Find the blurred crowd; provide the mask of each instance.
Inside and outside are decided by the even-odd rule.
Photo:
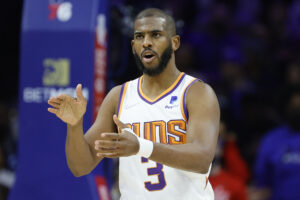
[[[218,149],[211,173],[210,180],[215,190],[215,200],[272,199],[282,199],[293,200],[300,199],[300,191],[296,188],[300,183],[300,58],[300,0],[285,1],[239,0],[220,1],[196,0],[185,1],[179,0],[160,1],[156,0],[150,1],[115,0],[111,6],[110,35],[110,73],[111,87],[140,75],[136,68],[131,52],[130,42],[133,31],[133,19],[137,12],[146,7],[159,7],[175,17],[178,33],[181,37],[181,47],[176,53],[176,61],[178,69],[197,77],[210,84],[216,92],[220,103],[222,119]]]
[[[15,180],[15,173],[17,165],[17,161],[18,115],[18,105],[17,107],[18,89],[19,53],[20,30],[22,7],[22,1],[0,1],[0,6],[1,10],[0,15],[0,50],[1,74],[0,83],[1,87],[0,104],[0,200],[5,200]]]
[[[176,55],[176,63],[180,70],[197,77],[210,84],[216,92],[220,105],[222,114],[219,144],[211,174],[210,181],[214,187],[216,200],[238,200],[249,199],[256,200],[271,199],[296,200],[300,199],[300,192],[297,188],[300,184],[300,58],[300,0],[269,1],[263,0],[230,0],[226,1],[208,0],[167,0],[163,1],[155,0],[150,1],[116,0],[111,0],[109,27],[109,51],[108,55],[109,73],[108,89],[116,85],[135,78],[140,75],[135,65],[130,44],[133,34],[133,18],[142,9],[148,7],[159,7],[175,17],[178,33],[181,37],[181,46]],[[17,99],[17,81],[16,76],[11,79],[5,78],[0,81],[6,85],[4,91],[9,95],[1,95],[0,111],[0,200],[4,199],[11,186],[17,164]],[[13,48],[17,46],[12,44],[12,51],[8,49],[3,59],[15,58],[8,73],[18,73],[18,50]],[[19,21],[14,23],[18,27],[21,19],[18,13]],[[1,29],[1,35],[8,34]]]

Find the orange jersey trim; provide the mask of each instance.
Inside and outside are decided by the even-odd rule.
[[[194,79],[190,81],[190,82],[185,88],[181,98],[181,112],[183,117],[186,122],[188,122],[188,119],[186,105],[185,106],[186,102],[186,99],[185,101],[187,89],[197,80],[199,79],[195,78]]]
[[[120,93],[119,103],[117,113],[117,117],[120,118],[122,110],[125,97],[126,92],[129,82],[126,82],[123,86]]]
[[[157,97],[155,99],[151,99],[146,96],[143,92],[141,86],[142,88],[141,84],[142,85],[143,76],[140,77],[138,86],[138,90],[140,97],[143,97],[141,98],[147,101],[145,102],[148,102],[152,104],[161,99],[165,96],[170,92],[174,90],[179,84],[182,81],[183,77],[185,74],[182,72],[177,78],[175,82],[167,89],[163,92]]]

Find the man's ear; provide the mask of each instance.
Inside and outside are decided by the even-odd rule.
[[[131,46],[133,55],[135,53],[134,48],[134,40],[131,40]]]
[[[180,36],[178,35],[176,35],[172,37],[172,48],[175,52],[180,46]]]

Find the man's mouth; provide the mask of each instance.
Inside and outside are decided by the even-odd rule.
[[[146,51],[142,54],[142,58],[144,62],[148,63],[152,62],[155,58],[155,54],[151,51]]]

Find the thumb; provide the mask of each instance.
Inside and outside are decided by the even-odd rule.
[[[81,101],[84,101],[85,99],[82,93],[82,84],[78,84],[76,87],[76,94],[77,98]]]
[[[119,120],[117,116],[115,115],[114,114],[113,119],[118,128],[122,130],[122,129],[127,128],[128,128],[128,126]]]

